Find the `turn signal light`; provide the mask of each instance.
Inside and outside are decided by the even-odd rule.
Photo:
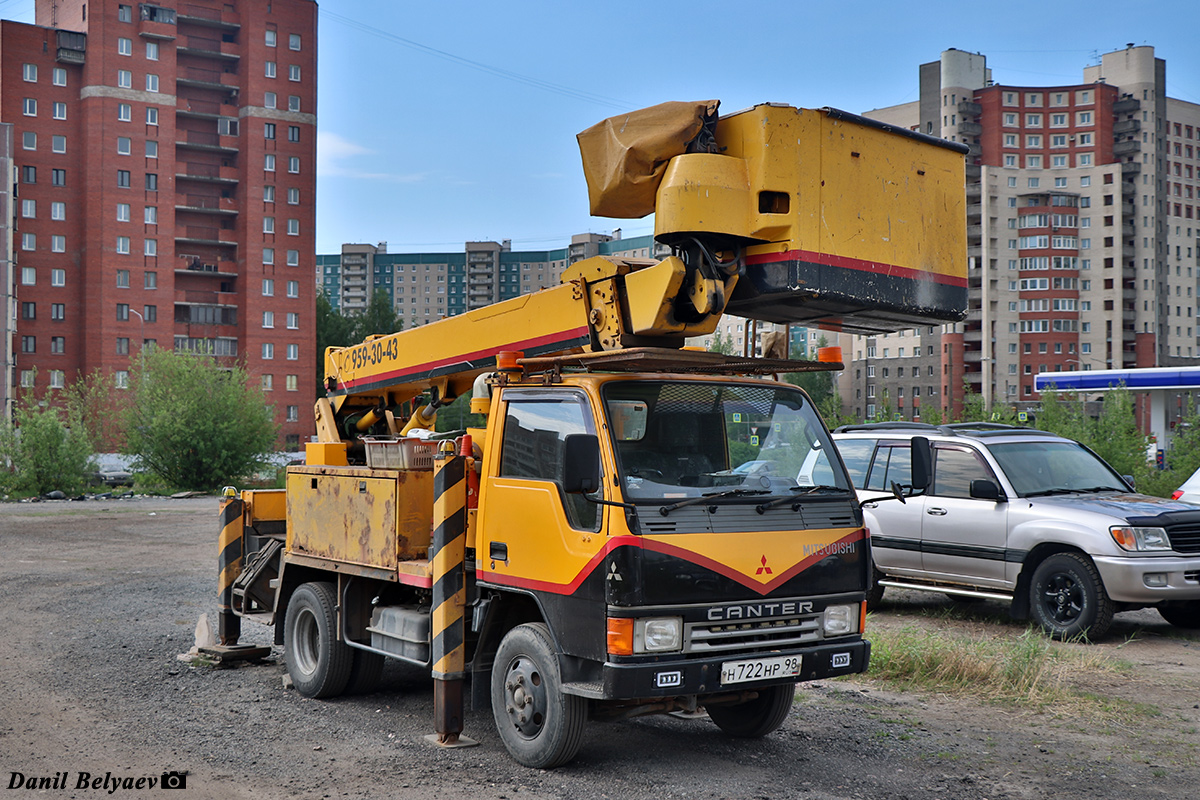
[[[633,655],[633,638],[634,620],[630,618],[622,618],[608,617],[607,622],[607,652],[611,655]]]

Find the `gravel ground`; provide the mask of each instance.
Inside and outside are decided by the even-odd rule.
[[[1105,724],[1074,716],[1029,712],[967,700],[881,691],[874,684],[839,681],[801,686],[793,713],[780,731],[756,743],[726,739],[708,720],[665,717],[592,725],[578,760],[554,772],[523,769],[505,754],[487,711],[468,712],[465,734],[481,742],[475,749],[440,750],[422,740],[432,729],[432,694],[429,678],[408,667],[389,665],[383,690],[373,695],[315,702],[283,688],[281,656],[263,664],[221,669],[185,664],[176,658],[190,647],[200,613],[215,621],[216,499],[198,498],[0,504],[0,598],[4,608],[0,649],[0,787],[46,779],[44,794],[82,798],[137,795],[136,779],[186,771],[186,796],[201,798],[386,797],[489,800],[531,798],[877,798],[889,800],[1043,798],[1190,798],[1200,782],[1200,639],[1174,631],[1151,612],[1120,615],[1113,636],[1093,650],[1126,666],[1120,674],[1104,673],[1085,689],[1138,704],[1139,713]],[[873,625],[960,629],[976,636],[1017,636],[1025,627],[1005,620],[996,603],[949,616],[945,599],[901,594],[873,618]],[[270,644],[270,630],[246,622],[243,642]],[[81,772],[107,784],[77,789]]]

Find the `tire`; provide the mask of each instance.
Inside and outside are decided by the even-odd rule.
[[[539,623],[521,625],[509,631],[502,640],[494,660],[491,676],[491,694],[493,714],[501,740],[515,760],[528,767],[546,769],[557,767],[573,759],[581,746],[588,708],[586,698],[563,694],[557,657],[547,626]]]
[[[1158,611],[1165,621],[1176,627],[1187,629],[1200,629],[1200,600],[1190,600],[1186,601],[1169,601],[1162,603],[1158,606]]]
[[[874,610],[879,606],[882,600],[885,589],[878,581],[884,576],[876,569],[872,565],[870,573],[869,582],[866,595],[866,602],[868,610]]]
[[[728,735],[740,738],[760,738],[778,729],[783,723],[792,708],[796,690],[794,683],[784,685],[768,687],[758,690],[758,697],[750,701],[735,705],[714,705],[706,709],[711,720]]]
[[[333,584],[322,582],[312,582],[301,585],[293,594],[288,604],[285,620],[284,645],[285,662],[295,688],[304,696],[314,698],[327,698],[340,695],[346,687],[353,661],[351,649],[337,638],[336,609],[336,593]]]
[[[352,648],[352,661],[346,686],[343,693],[349,695],[356,695],[369,694],[375,691],[380,683],[384,666],[385,657],[379,654]]]
[[[1036,567],[1030,582],[1030,607],[1033,618],[1053,639],[1066,640],[1084,638],[1093,642],[1104,636],[1111,624],[1114,612],[1114,605],[1105,590],[1099,573],[1090,559],[1080,553],[1060,553],[1049,557]]]

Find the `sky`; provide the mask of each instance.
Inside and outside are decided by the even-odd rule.
[[[575,135],[603,118],[666,101],[719,99],[726,114],[767,101],[811,108],[833,106],[853,113],[918,100],[918,67],[951,47],[984,54],[997,84],[1036,86],[1081,83],[1083,68],[1126,44],[1151,45],[1167,63],[1167,95],[1200,104],[1200,2],[1185,0],[945,2],[774,0],[727,1],[609,0],[604,3],[453,0],[423,3],[394,0],[326,0],[319,5],[317,253],[337,253],[345,242],[387,243],[390,252],[461,252],[466,241],[511,239],[514,250],[562,248],[575,233],[623,231],[625,237],[653,233],[653,219],[619,220],[590,216]],[[0,16],[33,22],[33,0],[0,0]]]

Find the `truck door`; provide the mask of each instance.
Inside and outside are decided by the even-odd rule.
[[[1007,541],[1007,503],[971,498],[970,485],[972,480],[988,480],[1001,485],[985,460],[973,448],[937,443],[934,448],[934,475],[931,489],[925,500],[922,522],[922,545],[924,569],[928,578],[999,588],[1005,588],[1005,553]]]

